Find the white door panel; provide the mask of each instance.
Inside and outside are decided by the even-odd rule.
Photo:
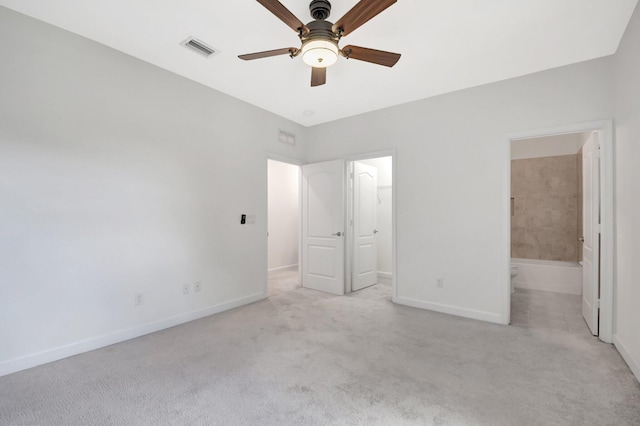
[[[593,132],[582,148],[583,180],[583,275],[582,302],[582,314],[592,333],[597,336],[599,332],[599,308],[598,304],[600,283],[599,274],[599,257],[600,235],[599,227],[600,217],[599,207],[600,203],[599,184],[599,159],[598,150],[599,144],[597,132]]]
[[[302,167],[302,271],[302,286],[308,288],[340,295],[344,295],[344,185],[345,165],[343,160],[339,160],[306,165]]]
[[[336,257],[336,251],[333,247],[309,245],[308,248],[308,274],[320,277],[335,278],[336,272],[334,265],[336,262],[335,255]]]
[[[353,209],[354,213],[353,228],[354,241],[353,260],[353,273],[352,290],[358,290],[377,283],[377,245],[376,236],[377,186],[377,169],[372,166],[356,162],[354,162],[354,184]]]
[[[313,188],[308,193],[308,234],[310,237],[325,238],[330,238],[331,234],[335,232],[334,228],[333,219],[330,210],[331,209],[333,176],[331,174],[331,170],[327,171],[319,171],[308,173],[307,180],[308,187]]]

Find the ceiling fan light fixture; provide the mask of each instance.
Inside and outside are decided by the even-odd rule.
[[[339,55],[339,49],[335,41],[323,39],[313,39],[304,43],[301,50],[303,62],[308,65],[315,68],[326,68],[336,63]]]

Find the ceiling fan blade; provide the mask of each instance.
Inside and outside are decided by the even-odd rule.
[[[295,52],[299,49],[291,47],[289,48],[285,48],[259,52],[248,54],[239,55],[238,58],[245,60],[251,60],[280,55],[287,54],[291,55],[295,55]]]
[[[301,31],[305,32],[305,33],[309,31],[305,25],[291,12],[283,5],[277,0],[256,0],[272,13],[292,29],[297,32]]]
[[[383,51],[350,45],[343,47],[341,53],[349,59],[354,59],[364,61],[389,67],[393,67],[397,63],[401,56],[401,54]]]
[[[352,32],[371,19],[393,4],[397,2],[397,0],[362,0],[358,3],[333,25],[332,29],[334,33],[341,31],[343,36],[345,36]]]
[[[311,87],[322,85],[326,83],[326,68],[319,68],[313,67],[312,70],[311,83]]]

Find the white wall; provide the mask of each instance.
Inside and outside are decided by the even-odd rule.
[[[268,243],[268,266],[269,270],[281,269],[287,267],[298,265],[299,223],[299,167],[289,164],[268,159],[268,230],[269,234]]]
[[[436,97],[305,129],[281,118],[93,42],[0,8],[0,236],[0,375],[168,326],[265,296],[267,189],[265,151],[312,162],[393,148],[397,150],[398,302],[491,321],[500,321],[502,292],[507,285],[503,188],[504,169],[508,161],[505,133],[614,117],[616,121],[617,269],[615,343],[640,378],[640,360],[638,263],[640,176],[634,160],[640,158],[639,61],[640,19],[636,11],[619,51],[614,58],[600,59]],[[275,139],[279,127],[299,135],[297,148],[281,144]],[[182,296],[182,284],[202,280],[203,292]],[[239,226],[240,213],[257,214],[257,225]],[[144,306],[133,307],[133,295],[144,292]],[[305,136],[313,142],[306,157],[304,150]],[[436,277],[445,277],[443,289],[435,288]]]
[[[615,56],[616,128],[616,237],[617,241],[616,248],[617,261],[616,274],[614,343],[640,380],[640,262],[640,170],[638,163],[640,155],[640,8],[637,7]]]
[[[578,152],[588,137],[590,132],[575,133],[517,140],[511,141],[511,157],[513,160],[554,156],[573,155]]]
[[[378,273],[387,276],[391,276],[392,272],[392,157],[382,157],[371,159],[357,161],[376,167],[378,172],[377,191],[378,199],[376,215],[376,229],[379,231],[377,235],[377,261]]]
[[[87,350],[265,297],[267,258],[267,166],[265,151],[302,159],[304,129],[284,119],[106,47],[0,7],[0,282],[0,375]],[[299,135],[297,148],[276,141],[278,129],[285,129]],[[182,296],[182,284],[202,281],[203,291]],[[241,213],[257,214],[257,224],[240,226]],[[134,306],[135,293],[144,293],[144,305]]]
[[[395,300],[401,303],[496,322],[502,322],[505,290],[508,286],[509,253],[505,246],[507,225],[505,169],[510,165],[506,134],[522,130],[543,128],[613,117],[612,61],[609,57],[431,98],[309,128],[309,161],[318,161],[396,148],[397,230],[397,293]],[[437,277],[444,277],[444,288],[436,288]]]

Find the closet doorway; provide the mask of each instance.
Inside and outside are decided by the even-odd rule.
[[[270,158],[267,160],[268,212],[267,237],[268,245],[267,259],[268,283],[279,281],[279,287],[284,280],[289,287],[298,287],[300,282],[298,269],[300,261],[300,165],[288,162]],[[271,285],[268,290],[272,290]]]
[[[347,292],[360,290],[378,283],[391,284],[393,265],[393,158],[389,156],[380,157],[350,161],[348,165],[350,178],[347,207],[349,230],[347,242],[350,272],[346,284]]]
[[[268,158],[268,274],[270,278],[279,271],[298,271],[296,286],[342,295],[381,283],[389,288],[391,298],[395,301],[395,214],[394,151],[388,151],[317,163],[302,165],[286,163],[277,158]],[[286,275],[291,279],[291,272]]]

